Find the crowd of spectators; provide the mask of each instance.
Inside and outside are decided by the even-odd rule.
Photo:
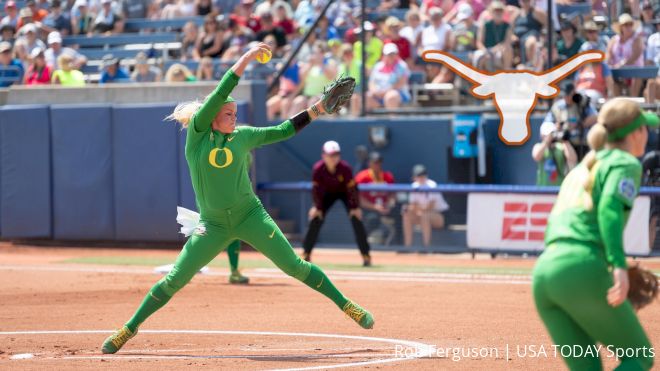
[[[268,100],[268,117],[287,116],[319,95],[324,84],[341,74],[360,78],[363,47],[366,53],[367,87],[367,108],[396,108],[411,102],[409,79],[412,73],[422,73],[428,83],[453,83],[457,78],[448,69],[436,64],[426,64],[419,55],[429,49],[453,52],[482,70],[523,69],[540,71],[581,51],[597,49],[606,53],[606,61],[585,66],[575,74],[575,87],[595,100],[617,95],[642,96],[653,102],[660,94],[660,79],[613,79],[611,69],[627,66],[660,65],[659,5],[657,0],[624,1],[624,13],[613,19],[611,32],[603,20],[608,8],[598,0],[591,0],[592,13],[567,19],[553,10],[556,33],[552,49],[546,46],[547,0],[400,0],[370,1],[369,19],[362,30],[360,0],[335,0],[278,82],[279,87]],[[140,53],[125,64],[111,54],[104,57],[99,72],[98,83],[133,81],[138,82],[186,82],[218,79],[223,62],[231,62],[254,42],[266,42],[273,48],[275,60],[285,61],[297,47],[326,4],[326,0],[49,0],[27,0],[21,9],[14,0],[6,0],[0,22],[0,65],[13,66],[2,73],[0,86],[13,84],[12,77],[20,76],[18,83],[27,85],[56,83],[81,85],[91,80],[75,74],[89,61],[74,48],[62,47],[62,38],[71,35],[103,35],[123,33],[126,19],[167,19],[196,16],[203,17],[203,24],[187,23],[180,32],[180,49],[170,51],[168,56],[178,62],[162,71],[155,65],[152,54]],[[350,108],[356,113],[360,105],[360,96],[355,95]],[[66,55],[65,66],[61,65],[61,57]],[[367,42],[362,45],[362,31]],[[573,0],[561,0],[562,5]]]

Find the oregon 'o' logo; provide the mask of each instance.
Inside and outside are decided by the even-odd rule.
[[[210,151],[209,156],[209,161],[210,165],[219,169],[228,167],[233,161],[233,155],[231,151],[227,148],[215,148]],[[218,150],[219,151],[223,151],[225,154],[226,160],[224,164],[220,165],[216,162],[216,158]]]

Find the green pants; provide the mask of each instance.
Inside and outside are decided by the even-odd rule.
[[[295,253],[288,241],[256,197],[251,197],[244,200],[234,207],[215,214],[211,220],[206,220],[203,214],[201,220],[205,226],[206,232],[200,235],[196,234],[190,237],[177,258],[172,270],[154,285],[144,298],[142,303],[131,319],[125,325],[134,332],[145,320],[168,302],[173,295],[187,284],[197,272],[225,249],[231,243],[238,249],[237,240],[245,241],[263,254],[285,273],[301,281],[306,285],[331,299],[338,307],[343,309],[348,300],[334,285],[320,268],[299,258]]]
[[[654,352],[648,339],[631,305],[627,299],[621,306],[611,307],[607,302],[607,291],[614,284],[601,249],[584,245],[563,243],[550,245],[538,260],[533,272],[533,294],[537,310],[555,344],[559,346],[577,346],[572,349],[593,349],[598,342],[603,345],[602,355],[611,356],[617,353],[621,354],[619,370],[647,370],[652,367]],[[577,356],[567,350],[564,359],[571,370],[602,370],[602,364],[597,353],[593,356]]]
[[[258,199],[250,198],[233,208],[225,210],[223,217],[216,215],[212,221],[202,219],[207,231],[204,235],[194,235],[190,237],[177,259],[173,268],[169,274],[165,276],[161,286],[166,293],[171,296],[188,283],[200,268],[206,265],[226,248],[231,243],[238,239],[244,241],[263,254],[285,273],[301,281],[305,280],[309,274],[311,266],[297,256],[282,232],[265,210]]]

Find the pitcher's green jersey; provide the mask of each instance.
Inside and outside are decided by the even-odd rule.
[[[584,243],[602,249],[609,264],[621,268],[627,267],[623,245],[623,232],[640,185],[642,168],[640,162],[628,152],[616,149],[605,149],[596,154],[597,161],[590,171],[582,162],[568,174],[562,185],[556,202],[549,217],[545,237],[546,246],[558,241]],[[592,186],[588,190],[584,188],[584,183],[590,177]]]
[[[246,197],[255,197],[248,174],[250,151],[257,147],[286,139],[294,135],[295,131],[292,123],[288,120],[277,126],[258,128],[246,126],[237,127],[231,134],[225,134],[212,130],[212,122],[227,99],[228,95],[238,83],[239,78],[231,69],[223,77],[219,85],[207,98],[201,107],[194,115],[189,123],[185,150],[185,154],[189,167],[198,208],[202,219],[212,219],[220,215]]]

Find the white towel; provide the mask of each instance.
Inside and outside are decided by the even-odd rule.
[[[206,231],[204,224],[200,222],[200,214],[194,211],[178,206],[177,209],[177,221],[181,226],[180,233],[187,237],[193,234],[204,235]]]

